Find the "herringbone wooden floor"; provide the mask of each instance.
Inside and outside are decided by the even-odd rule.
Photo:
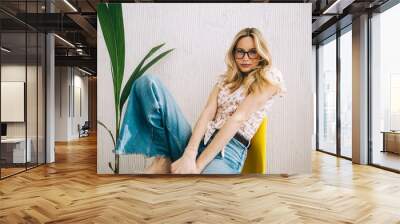
[[[66,144],[57,144],[56,151],[57,163],[40,167],[4,180],[0,181],[0,223],[373,223],[400,223],[400,175],[368,166],[353,165],[350,161],[336,158],[316,151],[313,155],[313,173],[309,175],[279,176],[256,176],[216,177],[194,176],[179,177],[173,176],[102,176],[96,174],[96,140],[92,137]]]

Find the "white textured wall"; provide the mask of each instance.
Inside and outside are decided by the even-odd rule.
[[[270,4],[266,3],[238,4],[142,4],[123,4],[123,10],[125,25],[126,55],[125,78],[129,75],[150,48],[163,42],[167,43],[164,49],[175,48],[173,52],[151,69],[149,73],[157,75],[169,89],[182,109],[189,122],[193,125],[199,115],[218,74],[223,73],[225,69],[224,58],[227,50],[232,41],[235,34],[244,27],[255,27],[261,30],[269,43],[274,65],[281,70],[287,83],[288,93],[284,99],[276,101],[269,115],[267,165],[267,173],[300,173],[311,172],[311,157],[313,126],[313,87],[311,67],[311,4]],[[113,103],[112,84],[110,69],[110,61],[99,23],[98,42],[98,119],[111,127],[115,127]],[[98,133],[98,173],[110,173],[107,163],[113,160],[111,140],[103,128],[99,126]],[[132,158],[125,156],[121,160],[121,173],[130,173],[135,165]]]
[[[75,68],[74,75],[74,82],[73,84],[75,89],[73,93],[74,95],[73,97],[75,102],[74,103],[74,107],[75,113],[71,114],[75,116],[73,116],[71,121],[72,123],[71,128],[71,137],[75,139],[79,137],[79,133],[77,128],[79,123],[81,127],[85,122],[86,121],[88,121],[88,77],[82,75],[84,74]],[[80,98],[79,95],[78,90],[80,90]],[[81,107],[81,114],[79,108],[79,107]]]
[[[83,76],[83,73],[72,67],[56,67],[55,70],[56,74],[55,79],[55,131],[55,141],[67,141],[79,138],[77,127],[79,123],[82,126],[88,119],[88,80],[87,76]],[[75,105],[79,105],[77,93],[75,90],[78,87],[81,91],[81,100],[82,114],[79,113],[79,109]]]
[[[70,80],[69,73],[69,67],[56,67],[55,70],[56,75],[55,76],[55,121],[55,141],[68,141],[68,118],[69,116],[68,111],[69,107],[68,106],[69,96],[68,96]]]

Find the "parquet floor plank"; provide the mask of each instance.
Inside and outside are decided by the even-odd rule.
[[[372,167],[353,164],[349,161],[318,152],[313,152],[313,173],[304,175],[271,175],[267,176],[255,175],[231,176],[185,176],[163,175],[152,176],[140,175],[96,175],[96,140],[94,136],[67,143],[57,143],[56,148],[56,163],[45,165],[0,181],[0,223],[174,223],[325,223],[400,223],[400,175]]]

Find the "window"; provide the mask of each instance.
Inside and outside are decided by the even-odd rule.
[[[336,83],[336,39],[334,39],[322,45],[319,45],[318,52],[318,124],[318,149],[332,153],[336,153]]]
[[[341,141],[340,154],[345,157],[352,158],[352,38],[351,25],[350,28],[351,29],[340,36],[340,122],[341,120],[340,129]]]
[[[396,170],[400,170],[400,134],[392,131],[400,131],[400,64],[398,58],[398,54],[400,51],[400,33],[398,29],[398,21],[400,21],[400,4],[399,4],[379,14],[374,14],[371,20],[371,97],[370,102],[371,106],[370,117],[371,123],[372,153],[371,155],[373,164]]]

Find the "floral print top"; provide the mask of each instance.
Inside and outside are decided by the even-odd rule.
[[[217,110],[216,115],[214,119],[208,123],[207,129],[204,138],[204,144],[207,144],[210,138],[216,130],[222,128],[225,122],[236,110],[239,105],[245,98],[245,94],[243,86],[240,87],[231,94],[229,88],[223,85],[223,79],[219,78],[217,85],[220,89],[217,98]],[[272,67],[268,74],[270,79],[274,81],[281,87],[282,91],[272,97],[267,101],[266,101],[264,106],[257,111],[252,114],[249,119],[242,124],[238,131],[240,134],[250,141],[253,136],[258,129],[263,119],[266,115],[274,101],[277,96],[281,97],[286,90],[285,84],[280,71],[276,68]],[[224,156],[224,149],[221,149],[222,156]]]

